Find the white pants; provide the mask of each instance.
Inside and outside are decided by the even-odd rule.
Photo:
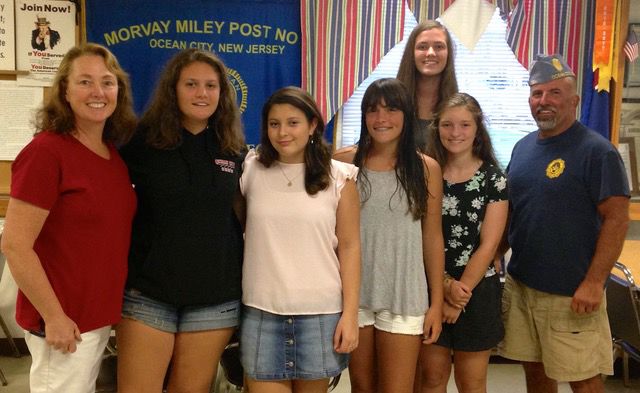
[[[30,371],[30,393],[95,393],[95,386],[105,347],[110,336],[111,326],[107,326],[81,334],[82,341],[77,343],[77,352],[64,354],[48,345],[44,338],[25,332],[25,340],[32,357],[32,365]]]

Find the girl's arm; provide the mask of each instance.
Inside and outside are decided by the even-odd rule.
[[[423,339],[423,344],[431,344],[437,340],[441,331],[443,305],[444,299],[443,285],[444,269],[444,243],[442,231],[442,212],[443,182],[441,168],[435,160],[425,155],[421,155],[424,162],[427,179],[426,184],[428,192],[426,213],[422,220],[422,232],[424,263],[427,276],[430,300],[430,305],[425,317]]]
[[[488,204],[486,210],[480,233],[480,244],[469,260],[460,281],[464,284],[471,290],[482,280],[488,268],[493,262],[505,228],[508,212],[508,200],[492,202]]]
[[[334,350],[341,353],[348,353],[354,350],[358,344],[358,317],[360,282],[360,208],[359,197],[354,180],[348,180],[342,189],[337,209],[336,226],[336,233],[338,240],[338,248],[337,253],[340,264],[340,274],[342,283],[343,305],[342,315],[338,323],[334,337]]]
[[[64,312],[58,298],[54,292],[37,254],[33,249],[35,241],[39,234],[49,213],[49,211],[15,198],[10,198],[6,215],[4,231],[2,237],[2,251],[5,255],[12,274],[19,288],[26,296],[42,317],[45,323],[45,338],[47,343],[64,353],[76,351],[76,341],[81,341],[79,328]]]
[[[353,146],[344,147],[335,151],[333,155],[333,159],[343,162],[352,164],[357,150],[357,146],[353,144]]]

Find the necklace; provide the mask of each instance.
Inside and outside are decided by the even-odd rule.
[[[283,175],[287,181],[287,186],[291,187],[292,185],[293,180],[295,180],[302,172],[299,173],[294,176],[295,177],[289,178],[285,172],[281,164],[278,163],[278,167]]]

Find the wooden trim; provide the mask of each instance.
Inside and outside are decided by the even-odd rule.
[[[5,217],[8,203],[10,189],[11,163],[10,161],[0,161],[0,217]]]
[[[86,11],[86,4],[85,0],[81,0],[80,4],[79,27],[79,43],[86,43],[87,41],[86,16],[85,9]]]
[[[27,70],[0,70],[0,75],[25,75],[29,74],[29,71]]]
[[[632,202],[630,205],[629,212],[631,220],[636,221],[640,221],[640,202]]]
[[[636,282],[640,281],[640,261],[637,257],[640,252],[640,240],[625,240],[622,251],[618,259],[618,261],[625,265],[631,272],[633,277]],[[612,272],[619,276],[619,277],[624,278],[623,273],[617,269],[613,269]]]

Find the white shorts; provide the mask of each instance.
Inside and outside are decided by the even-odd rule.
[[[32,357],[32,365],[30,371],[30,393],[95,393],[96,382],[105,348],[110,335],[111,325],[81,334],[82,341],[77,343],[77,352],[64,354],[46,343],[45,339],[25,330],[25,340]]]
[[[423,334],[425,316],[406,316],[394,314],[386,310],[376,312],[366,309],[360,308],[358,314],[358,322],[360,328],[373,325],[376,329],[387,332],[396,334],[419,335]]]

